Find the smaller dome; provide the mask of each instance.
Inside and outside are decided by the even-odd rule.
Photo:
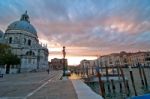
[[[4,34],[0,29],[0,37],[1,39]]]

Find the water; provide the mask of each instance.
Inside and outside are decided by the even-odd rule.
[[[107,82],[104,83],[105,89],[105,94],[106,92],[105,97],[107,99],[125,99],[125,98],[134,96],[135,95],[132,84],[130,76],[129,69],[123,69],[125,77],[127,77],[129,85],[129,91],[125,91],[125,88],[123,82],[121,83],[122,85],[122,93],[120,90],[120,83],[117,81],[114,82],[116,90],[115,88],[115,92],[111,89],[113,89],[112,87],[112,83],[108,82],[110,83],[105,83]],[[135,85],[136,90],[138,95],[142,95],[146,93],[150,93],[150,68],[146,68],[144,69],[145,71],[146,76],[148,84],[148,89],[144,88],[142,85],[139,73],[139,69],[135,68],[133,69],[133,73]],[[92,89],[93,90],[97,93],[100,94],[100,90],[99,83],[97,82],[93,83],[94,82],[90,83],[87,83]],[[110,86],[111,92],[108,91],[108,85]],[[128,96],[127,95],[128,93]]]

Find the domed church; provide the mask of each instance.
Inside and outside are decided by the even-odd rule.
[[[9,25],[4,34],[1,33],[1,36],[3,43],[10,45],[12,49],[12,52],[18,56],[21,60],[21,65],[19,66],[15,66],[5,67],[5,70],[9,71],[9,73],[13,73],[18,71],[18,70],[22,72],[34,71],[35,70],[40,70],[48,68],[48,52],[47,45],[45,44],[39,44],[39,42],[37,32],[33,25],[30,22],[29,17],[26,10],[26,12],[21,16],[20,20],[14,22]]]

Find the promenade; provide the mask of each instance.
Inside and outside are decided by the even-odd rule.
[[[47,74],[47,72],[28,73],[18,74],[14,74],[4,75],[4,78],[0,78],[0,99],[67,99],[66,97],[71,97],[65,94],[67,92],[72,92],[73,94],[73,95],[70,93],[67,94],[74,96],[75,97],[74,91],[75,90],[71,87],[68,89],[64,87],[67,86],[72,86],[70,81],[67,82],[59,79],[62,77],[62,71],[51,71],[50,74]],[[72,99],[76,99],[77,98],[72,98]],[[61,95],[61,98],[60,97]],[[63,97],[64,95],[64,98]]]
[[[0,78],[0,99],[91,99],[91,95],[94,99],[101,99],[101,96],[100,96],[92,91],[89,87],[80,80],[77,79],[80,79],[76,76],[71,76],[71,78],[62,78],[62,80],[60,80],[62,76],[62,71],[51,71],[50,74],[47,74],[47,72],[26,73],[18,74],[14,74],[4,75],[4,78]]]

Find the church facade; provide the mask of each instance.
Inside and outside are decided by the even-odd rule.
[[[12,66],[8,68],[9,67],[5,66],[4,67],[3,73],[4,73],[6,69],[11,73],[11,70],[17,70],[12,72],[14,72],[14,73],[19,71],[22,72],[28,72],[36,70],[40,70],[47,69],[48,67],[48,52],[47,45],[45,44],[40,44],[39,41],[38,36],[36,30],[32,24],[30,22],[29,17],[26,10],[26,12],[21,16],[20,20],[14,22],[9,25],[6,30],[5,33],[0,33],[0,42],[6,44],[10,45],[13,53],[18,56],[21,60],[21,62],[20,66]]]

